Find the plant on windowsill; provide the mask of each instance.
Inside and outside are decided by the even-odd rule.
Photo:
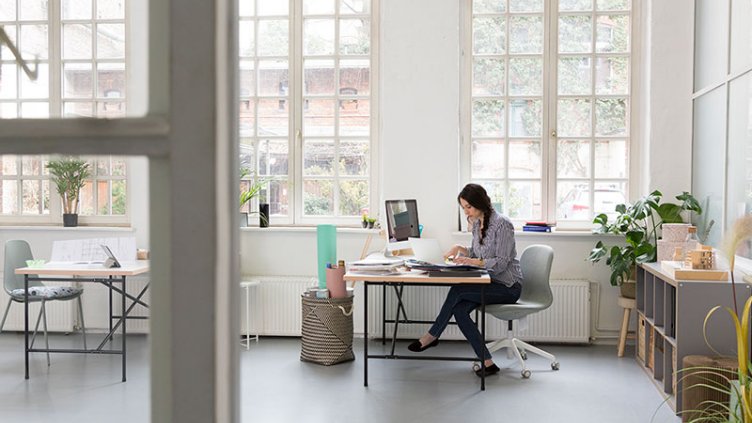
[[[668,203],[661,203],[662,193],[656,190],[632,204],[620,204],[616,206],[617,216],[613,222],[609,222],[607,214],[602,213],[594,218],[593,223],[600,225],[592,231],[597,234],[608,234],[625,235],[626,246],[615,245],[611,246],[604,245],[603,241],[598,241],[586,260],[595,263],[604,258],[611,271],[610,282],[612,286],[622,286],[622,296],[634,298],[634,277],[636,270],[636,265],[642,263],[655,262],[657,255],[657,242],[660,237],[662,225],[666,223],[684,223],[682,213],[689,212],[702,213],[702,209],[698,201],[689,192],[684,192],[676,197],[680,204]]]
[[[58,193],[61,197],[63,205],[63,225],[66,227],[73,227],[77,226],[78,210],[80,190],[85,185],[85,180],[91,176],[90,164],[86,161],[75,157],[61,157],[49,161],[46,166],[51,176],[51,180],[55,185]]]
[[[259,178],[250,184],[248,188],[242,191],[239,196],[239,206],[241,210],[245,205],[250,203],[253,198],[260,196],[262,190],[266,185],[267,181]],[[248,227],[248,216],[259,215],[260,220],[259,221],[260,227],[268,227],[268,204],[259,203],[259,210],[266,209],[266,213],[255,212],[240,212],[240,227]],[[240,176],[241,180],[250,174],[250,170],[246,168],[240,168]]]

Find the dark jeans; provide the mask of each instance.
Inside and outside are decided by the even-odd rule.
[[[453,315],[459,328],[474,350],[479,359],[485,358],[490,359],[491,355],[484,343],[478,328],[471,318],[470,313],[481,305],[481,287],[476,285],[458,285],[451,288],[434,324],[428,331],[431,335],[438,338],[447,326]],[[519,299],[521,292],[521,283],[515,283],[511,288],[499,283],[492,283],[485,286],[485,304],[509,304],[514,303]]]

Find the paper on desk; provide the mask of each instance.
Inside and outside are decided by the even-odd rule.
[[[94,238],[86,239],[54,241],[53,243],[50,261],[57,262],[81,262],[104,261],[107,257],[100,245],[107,245],[119,261],[136,261],[136,241],[135,237],[112,237],[110,238]]]

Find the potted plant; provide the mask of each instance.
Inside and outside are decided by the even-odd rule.
[[[241,209],[253,199],[261,194],[261,190],[266,186],[267,181],[262,179],[256,179],[249,187],[241,192],[239,196],[239,205]],[[259,214],[260,218],[260,227],[267,227],[269,222],[268,219],[268,204],[264,203],[260,203],[258,208],[262,211],[266,210],[266,213],[252,212],[241,212],[241,227],[245,227],[248,226],[248,216],[251,215]],[[240,175],[241,179],[242,179],[249,175],[250,171],[246,168],[241,168]]]
[[[368,224],[368,218],[369,220],[367,213],[364,212],[362,215],[362,222],[361,220],[362,226],[363,228],[367,228]]]
[[[602,213],[594,218],[593,223],[600,225],[592,231],[598,234],[610,234],[625,235],[626,246],[614,245],[610,247],[599,240],[586,259],[592,262],[598,262],[605,257],[606,263],[611,269],[610,283],[614,286],[622,286],[626,281],[633,280],[637,264],[656,261],[657,251],[657,242],[660,237],[661,230],[663,223],[683,223],[683,212],[694,212],[701,215],[702,209],[697,200],[687,191],[676,197],[680,204],[666,203],[661,203],[662,193],[656,190],[632,204],[619,204],[615,209],[617,216],[613,222],[609,222],[607,214]],[[632,290],[630,297],[634,298],[634,284],[630,284],[624,290]],[[623,292],[622,296],[629,296],[630,292]]]
[[[75,157],[62,157],[48,161],[46,167],[50,173],[52,182],[56,185],[57,192],[61,196],[63,205],[63,223],[65,227],[73,227],[77,226],[77,213],[79,202],[80,189],[84,186],[85,180],[91,176],[90,164],[86,161]]]

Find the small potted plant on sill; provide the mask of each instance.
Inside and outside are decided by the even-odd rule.
[[[368,218],[369,220],[367,213],[363,213],[362,215],[362,219],[361,223],[363,228],[367,228],[368,226]]]
[[[260,196],[262,190],[266,185],[267,181],[262,179],[256,179],[248,188],[242,191],[239,196],[239,207],[242,209],[245,205],[250,203],[253,198]],[[241,212],[240,221],[240,227],[248,227],[248,219],[249,215],[259,215],[259,227],[268,227],[269,221],[269,203],[259,203],[259,208],[260,212]],[[250,170],[246,168],[241,168],[240,174],[241,180],[249,175]]]
[[[79,198],[80,190],[85,185],[85,180],[91,176],[90,164],[86,161],[75,157],[61,157],[49,161],[46,166],[51,176],[51,180],[55,185],[58,193],[61,197],[63,205],[63,225],[66,227],[73,227],[77,226]]]
[[[702,214],[702,209],[697,200],[687,191],[676,197],[680,204],[666,203],[661,203],[662,193],[656,190],[632,204],[619,204],[616,208],[617,216],[613,222],[609,222],[607,214],[602,213],[594,218],[593,223],[600,225],[592,231],[597,234],[610,234],[625,235],[626,246],[615,245],[611,246],[604,245],[603,241],[598,241],[586,260],[596,263],[604,258],[611,270],[610,285],[622,287],[622,296],[634,299],[635,293],[634,277],[637,264],[655,262],[657,257],[657,245],[663,223],[684,223],[682,212],[694,212],[698,214]]]

